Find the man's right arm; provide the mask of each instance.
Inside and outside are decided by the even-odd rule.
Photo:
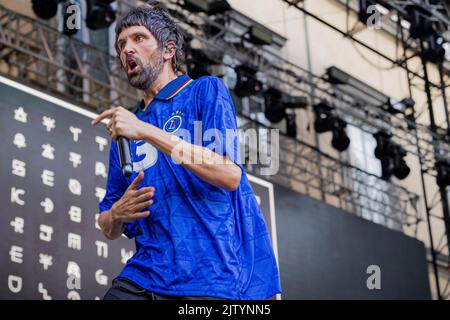
[[[135,179],[126,190],[122,197],[112,205],[110,209],[102,212],[98,218],[98,223],[104,234],[108,239],[113,240],[121,236],[124,230],[124,223],[128,223],[135,220],[148,217],[150,213],[148,210],[142,212],[145,208],[149,207],[153,202],[152,198],[155,190],[154,187],[145,187],[137,190],[144,177],[144,172],[140,172]]]

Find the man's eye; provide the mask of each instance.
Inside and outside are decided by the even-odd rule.
[[[137,36],[136,38],[136,42],[140,42],[144,39],[143,36]]]

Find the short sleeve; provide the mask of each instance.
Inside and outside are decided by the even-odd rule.
[[[122,173],[119,160],[117,144],[114,140],[112,140],[110,150],[108,175],[106,188],[106,192],[105,196],[99,204],[99,213],[109,210],[116,201],[120,199],[125,192],[128,186],[127,182]],[[133,222],[124,224],[124,234],[130,239],[134,237],[138,234],[138,225],[137,220]]]
[[[206,77],[201,80],[197,97],[198,104],[200,109],[203,138],[202,142],[204,146],[221,155],[227,156],[232,161],[242,168],[236,119],[235,109],[230,94],[221,79],[213,77]]]

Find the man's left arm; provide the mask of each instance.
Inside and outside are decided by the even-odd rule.
[[[229,191],[234,191],[239,185],[242,173],[241,168],[227,157],[219,154],[203,146],[192,144],[172,134],[168,133],[157,127],[140,120],[131,112],[122,107],[118,107],[108,110],[99,115],[92,123],[94,125],[104,119],[110,119],[108,126],[111,137],[115,140],[120,136],[126,137],[133,140],[143,140],[151,144],[165,154],[191,171],[201,179],[217,187],[223,188]]]

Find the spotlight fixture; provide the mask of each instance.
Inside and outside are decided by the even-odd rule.
[[[336,116],[332,114],[334,107],[324,101],[323,101],[314,107],[315,118],[314,127],[317,133],[332,132],[332,140],[331,142],[333,147],[340,152],[345,151],[349,146],[350,140],[346,133],[345,129],[347,125],[345,121]]]
[[[283,120],[286,116],[286,111],[281,102],[282,96],[282,92],[275,88],[271,87],[264,92],[265,110],[265,116],[269,121],[273,123],[277,123]]]
[[[224,0],[184,0],[184,7],[188,10],[194,13],[204,12],[210,15],[222,14],[231,10],[232,9],[228,1]]]
[[[431,36],[434,32],[433,24],[431,20],[431,14],[426,9],[421,6],[417,5],[410,5],[406,7],[407,14],[409,15],[405,18],[411,23],[409,31],[411,37],[415,39],[425,38],[426,37]]]
[[[435,167],[437,171],[437,175],[436,179],[437,183],[440,187],[445,187],[450,186],[450,163],[446,160],[441,159],[436,162]]]
[[[392,142],[392,135],[389,133],[383,131],[379,131],[373,135],[376,140],[377,144],[375,151],[375,157],[381,161],[382,173],[382,179],[389,180],[392,175],[401,180],[405,179],[410,173],[410,169],[407,164],[404,158],[407,154],[406,150]]]
[[[295,109],[304,108],[307,106],[308,102],[305,97],[297,96],[292,96],[288,95],[273,87],[271,87],[264,92],[265,108],[265,116],[269,121],[273,123],[277,123],[286,118],[287,113],[286,112],[287,109]]]
[[[445,42],[444,38],[436,34],[432,34],[434,35],[429,36],[424,43],[424,49],[422,53],[425,60],[435,64],[439,64],[444,62],[446,53],[444,46]]]
[[[217,1],[212,1],[209,3],[209,7],[208,14],[210,15],[223,14],[231,10],[232,10],[232,8],[228,1],[224,0],[215,0]]]
[[[87,6],[86,23],[87,27],[92,30],[96,30],[100,29],[107,28],[113,23],[116,17],[116,13],[112,8],[110,4],[116,0],[87,0]]]
[[[262,82],[258,80],[256,75],[257,71],[255,67],[248,65],[241,65],[237,67],[236,66],[235,70],[237,78],[237,82],[234,89],[235,94],[239,97],[245,97],[249,96],[254,95],[262,91]]]
[[[211,75],[207,67],[213,63],[206,54],[202,51],[198,49],[189,49],[188,51],[186,60],[187,70],[190,77],[195,80],[203,76],[207,76]]]
[[[326,102],[320,102],[320,103],[315,106],[314,105],[315,120],[314,124],[314,128],[317,133],[322,133],[333,130],[333,121],[332,110],[334,110],[334,107],[330,105]]]
[[[58,8],[58,4],[63,0],[32,0],[32,8],[34,12],[39,18],[47,20],[52,18],[56,15]]]
[[[346,133],[345,128],[348,124],[343,120],[339,118],[335,118],[335,119],[333,123],[332,136],[332,140],[331,142],[333,147],[340,152],[344,151],[348,148],[350,144],[350,140]]]
[[[286,134],[291,137],[294,138],[298,137],[297,136],[297,131],[296,116],[295,112],[291,113],[286,113],[285,119],[286,121]]]

